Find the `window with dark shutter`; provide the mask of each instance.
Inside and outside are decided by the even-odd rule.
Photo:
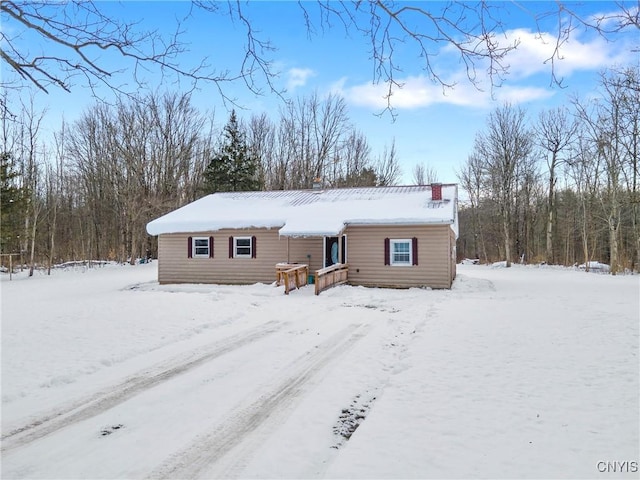
[[[210,246],[210,237],[192,237],[192,243],[191,256],[194,258],[210,258],[211,251]]]
[[[389,264],[393,266],[410,266],[415,265],[414,252],[416,251],[413,247],[413,239],[389,239]]]
[[[253,258],[252,247],[252,237],[234,237],[234,249],[233,254],[234,258]]]
[[[192,237],[188,237],[188,258],[192,258],[193,239]]]
[[[234,256],[234,237],[230,236],[229,239],[229,258],[233,258]]]
[[[211,236],[209,238],[209,258],[214,258],[214,238],[215,237]]]
[[[252,246],[251,244],[252,249],[251,252],[251,256],[252,258],[256,258],[257,253],[256,252],[256,245],[257,241],[256,236],[252,236],[251,238]]]

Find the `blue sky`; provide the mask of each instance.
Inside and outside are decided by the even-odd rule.
[[[543,61],[549,57],[558,25],[558,17],[549,17],[539,24],[542,34],[538,35],[529,10],[552,11],[557,7],[551,2],[500,3],[506,32],[500,42],[519,40],[519,47],[508,56],[509,73],[500,87],[492,89],[487,79],[479,76],[481,90],[470,84],[461,65],[448,46],[432,47],[438,55],[434,62],[444,80],[458,83],[455,88],[445,90],[427,77],[417,51],[410,41],[397,45],[394,57],[403,70],[395,76],[404,85],[391,96],[395,116],[384,113],[386,84],[374,84],[374,65],[370,57],[370,43],[353,29],[347,30],[334,20],[332,29],[319,25],[315,2],[304,2],[314,21],[315,33],[309,35],[304,23],[303,11],[296,1],[262,2],[241,3],[244,14],[250,19],[258,37],[271,43],[277,49],[266,54],[279,74],[274,80],[275,87],[287,90],[285,96],[294,98],[315,93],[321,96],[331,93],[342,95],[347,103],[350,120],[367,138],[375,155],[394,141],[403,171],[402,183],[411,183],[413,165],[423,163],[435,169],[443,182],[457,182],[455,172],[471,152],[475,134],[483,127],[489,111],[506,101],[523,106],[534,119],[539,110],[567,103],[571,95],[585,97],[593,94],[598,82],[598,72],[609,66],[638,62],[638,30],[617,35],[615,41],[608,41],[592,32],[578,29],[560,51],[561,59],[555,63],[555,73],[563,79],[563,88],[553,85],[551,67]],[[195,12],[189,16],[189,2],[148,1],[144,2],[97,2],[98,8],[115,17],[140,22],[140,28],[152,28],[168,32],[175,30],[176,19],[184,20],[182,39],[190,49],[180,57],[181,66],[197,65],[203,57],[219,70],[236,71],[241,63],[246,36],[240,22],[231,22],[228,16]],[[62,114],[68,122],[75,120],[82,110],[95,102],[87,88],[78,82],[70,94],[55,90],[48,95],[36,94],[37,107],[48,107],[47,126],[50,130],[58,128]],[[239,116],[245,118],[265,112],[275,120],[282,101],[273,93],[257,96],[240,82],[226,86],[227,95],[237,98]],[[197,107],[215,112],[215,121],[221,128],[228,120],[228,108],[213,87],[202,85],[193,94]],[[617,10],[616,2],[585,2],[569,6],[584,18]],[[130,65],[113,55],[102,53],[101,62],[124,71],[116,77],[123,84],[132,84]],[[156,72],[142,72],[159,89],[178,90],[189,88],[185,82],[177,83],[167,77],[162,85]],[[436,10],[442,4],[435,2],[412,2],[413,6]],[[30,49],[43,48],[30,43]]]

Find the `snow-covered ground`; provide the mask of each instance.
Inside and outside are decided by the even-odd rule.
[[[639,478],[639,276],[610,276],[552,267],[495,268],[461,264],[452,291],[370,289],[341,286],[314,297],[311,286],[284,296],[283,289],[268,285],[236,286],[190,285],[159,286],[155,280],[157,263],[146,265],[67,269],[31,278],[2,276],[2,478],[480,478]]]

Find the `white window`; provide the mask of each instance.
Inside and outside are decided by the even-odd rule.
[[[234,258],[252,258],[252,247],[253,249],[252,241],[252,237],[234,237]]]
[[[413,264],[412,251],[412,239],[390,239],[390,264],[398,266],[409,265],[409,266]]]
[[[192,256],[195,258],[209,258],[210,254],[210,241],[208,237],[192,237],[192,252],[193,252]]]

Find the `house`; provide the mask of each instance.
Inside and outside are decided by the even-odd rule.
[[[307,264],[311,272],[336,264],[348,264],[348,284],[377,287],[417,287],[450,288],[456,273],[456,239],[458,234],[457,189],[456,184],[430,184],[432,185],[247,192],[228,192],[211,194],[147,223],[147,230],[150,235],[158,235],[158,279],[160,283],[210,283],[231,284],[272,283],[275,279],[275,266],[280,263]]]

